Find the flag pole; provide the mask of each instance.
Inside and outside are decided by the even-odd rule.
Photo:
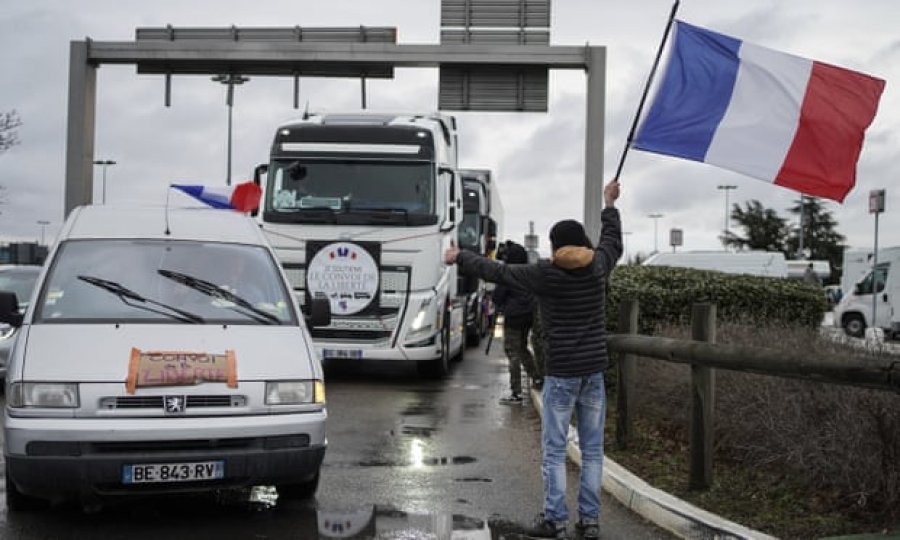
[[[663,51],[672,27],[679,4],[681,0],[675,0],[665,28],[664,34],[661,41],[652,67],[645,86],[629,133],[619,161],[613,181],[618,181],[626,159],[627,151],[631,146],[640,117],[643,108]]]

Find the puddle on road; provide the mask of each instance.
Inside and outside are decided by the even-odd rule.
[[[316,509],[318,539],[344,538],[396,540],[444,539],[489,540],[493,538],[504,538],[511,540],[522,538],[523,527],[494,516],[486,518],[478,518],[458,514],[440,513],[411,513],[391,507],[374,505],[349,509]]]
[[[361,467],[397,467],[420,466],[437,466],[470,464],[476,462],[476,458],[468,456],[456,456],[452,457],[435,457],[427,458],[421,457],[415,458],[411,461],[373,460],[369,460],[357,462],[357,465]]]
[[[278,539],[282,538],[380,540],[490,540],[495,539],[522,540],[525,527],[496,515],[478,517],[444,512],[409,512],[392,506],[373,504],[351,507],[319,506],[313,501],[279,501],[275,488],[268,486],[255,487],[213,497],[196,495],[154,498],[135,503],[122,502],[105,507],[88,516],[76,508],[60,508],[37,513],[19,513],[0,519],[0,537],[7,538],[14,532],[17,539],[72,538],[90,538],[98,540],[128,537],[132,540],[155,539],[162,537],[191,537],[197,540],[228,538]],[[137,529],[135,523],[143,523]]]

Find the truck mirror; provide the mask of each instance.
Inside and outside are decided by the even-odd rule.
[[[495,250],[497,247],[497,226],[496,222],[492,219],[486,217],[486,227],[487,233],[486,248],[488,252]]]
[[[257,186],[262,186],[262,175],[267,174],[268,168],[268,164],[259,164],[254,168],[253,181]],[[259,207],[250,212],[251,216],[256,217],[259,213]]]
[[[330,300],[324,296],[315,296],[310,301],[305,318],[307,326],[312,327],[318,327],[330,325],[331,320]]]
[[[0,323],[5,323],[14,327],[21,327],[23,316],[19,311],[19,305],[17,297],[15,293],[10,291],[0,291]]]

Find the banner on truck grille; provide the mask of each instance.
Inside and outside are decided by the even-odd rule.
[[[380,256],[380,244],[375,242],[334,242],[308,241],[306,245],[307,253],[306,284],[309,295],[324,294],[330,301],[332,316],[354,315],[376,310],[379,306]]]

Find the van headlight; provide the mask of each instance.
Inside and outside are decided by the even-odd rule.
[[[78,385],[74,383],[24,382],[15,382],[10,385],[7,403],[10,407],[17,408],[29,407],[34,408],[79,408],[79,398]]]
[[[290,405],[316,403],[324,403],[325,399],[324,382],[319,380],[304,380],[300,381],[288,381],[266,382],[265,404],[269,405]]]

